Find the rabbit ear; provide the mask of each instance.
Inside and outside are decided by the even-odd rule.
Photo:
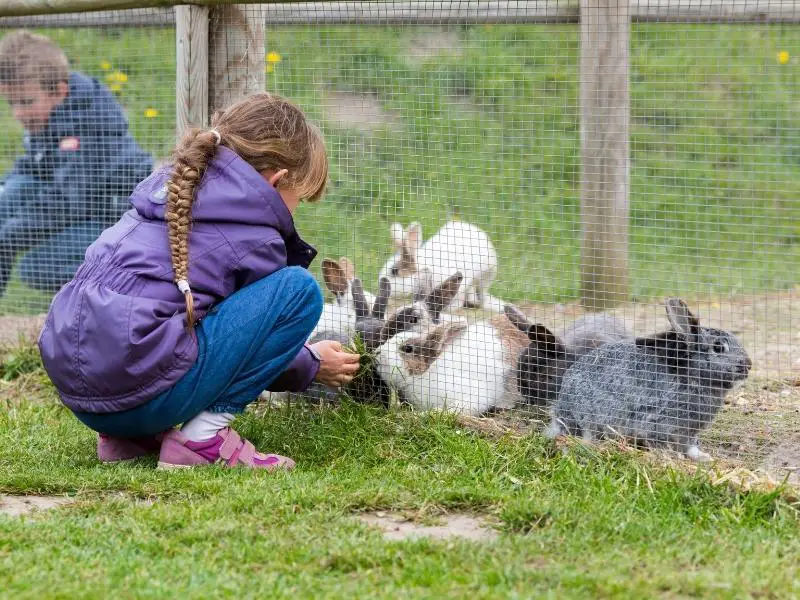
[[[566,353],[566,348],[560,338],[551,332],[547,327],[542,324],[538,324],[531,325],[527,333],[532,345],[536,345],[537,351],[545,355],[557,356]]]
[[[669,331],[651,336],[636,338],[635,343],[638,350],[653,356],[660,362],[666,365],[670,372],[676,373],[685,369],[690,358],[690,351],[689,344],[686,339],[686,335],[681,332],[675,331]]]
[[[379,319],[384,319],[388,305],[391,289],[391,283],[388,277],[382,277],[379,282],[379,289],[372,310],[372,316]]]
[[[412,252],[415,257],[418,249],[422,244],[422,235],[421,224],[417,222],[412,222],[408,228],[405,237],[405,244],[408,250]]]
[[[401,250],[403,247],[404,233],[402,225],[398,223],[393,223],[390,228],[390,232],[393,244],[397,250]]]
[[[361,280],[359,278],[355,278],[352,282],[351,290],[355,308],[356,318],[360,320],[369,316],[369,307],[365,297]]]
[[[343,271],[345,275],[346,281],[352,281],[355,277],[355,270],[354,266],[350,260],[346,257],[341,257],[339,260],[339,264]]]
[[[667,299],[666,304],[666,310],[668,319],[674,331],[687,335],[697,335],[699,332],[699,319],[690,312],[685,302],[681,299],[672,297]]]
[[[511,304],[504,304],[504,311],[508,319],[522,332],[529,336],[529,339],[534,339],[530,337],[530,332],[532,328],[532,324],[524,313],[515,306]]]
[[[424,301],[429,294],[433,291],[433,275],[431,269],[428,267],[423,267],[418,272],[417,284],[412,295],[412,302]]]
[[[348,282],[345,271],[335,260],[327,258],[322,261],[322,267],[323,278],[328,289],[336,296],[341,296],[347,292]]]
[[[432,351],[437,358],[444,349],[456,339],[467,329],[468,325],[466,322],[457,321],[439,326],[435,328],[426,336],[424,345]]]
[[[458,292],[463,281],[463,274],[460,272],[456,272],[438,286],[426,297],[425,302],[431,315],[432,320],[436,323],[439,319],[440,314],[452,301]]]

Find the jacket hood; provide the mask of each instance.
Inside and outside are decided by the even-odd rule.
[[[215,157],[211,160],[198,189],[192,207],[192,220],[220,223],[237,223],[273,227],[286,239],[296,232],[291,214],[276,189],[271,185],[249,164],[228,148],[220,146]],[[142,217],[153,220],[164,220],[167,193],[165,188],[172,167],[166,166],[157,170],[137,186],[130,198],[131,204]]]
[[[100,136],[123,135],[127,133],[127,121],[122,111],[109,90],[103,86],[95,79],[79,73],[71,73],[69,79],[69,95],[53,111],[49,120],[50,128],[54,129],[56,134],[60,134],[62,129],[69,135],[75,135],[75,131],[80,131],[82,135],[96,135]],[[98,119],[97,115],[103,115],[103,119]]]

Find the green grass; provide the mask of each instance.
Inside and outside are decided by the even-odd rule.
[[[372,282],[390,250],[389,223],[420,220],[429,236],[450,216],[458,216],[486,227],[499,251],[501,271],[492,291],[511,300],[562,301],[577,298],[580,238],[579,207],[578,37],[575,25],[543,26],[467,26],[444,29],[417,27],[284,27],[267,30],[268,49],[280,52],[282,59],[267,76],[267,87],[297,100],[324,128],[332,162],[330,195],[320,206],[303,208],[298,220],[302,232],[326,255],[351,255],[364,279]],[[777,64],[778,50],[799,54],[796,28],[789,25],[634,25],[631,44],[631,125],[630,258],[633,296],[732,294],[791,288],[797,283],[800,258],[800,203],[795,199],[800,177],[800,78],[796,56],[788,65]],[[94,30],[47,30],[66,49],[77,68],[103,78],[103,60],[129,76],[118,97],[128,110],[133,132],[151,152],[164,157],[171,146],[174,124],[174,33],[169,29]],[[332,91],[370,95],[393,118],[390,125],[368,131],[342,125],[326,113]],[[5,168],[20,145],[18,130],[5,114],[0,120],[13,134],[0,139],[0,169]],[[427,40],[446,36],[446,49],[425,57],[416,49]],[[158,118],[144,118],[146,108],[158,109]]]
[[[0,420],[0,492],[19,494],[62,494],[74,497],[74,504],[24,518],[0,516],[0,597],[157,597],[182,593],[205,597],[475,597],[794,597],[800,594],[796,565],[800,557],[798,509],[779,493],[743,492],[711,484],[703,472],[693,475],[648,466],[632,455],[579,449],[564,457],[541,437],[487,439],[458,426],[451,417],[346,405],[336,409],[251,410],[235,426],[260,447],[296,457],[300,468],[289,474],[260,474],[211,468],[182,472],[157,472],[154,458],[116,466],[99,465],[95,456],[95,437],[57,402],[41,371],[32,371],[2,385]],[[356,513],[374,509],[403,511],[421,520],[433,520],[450,511],[484,514],[502,533],[494,543],[474,543],[456,539],[392,542],[353,520]]]

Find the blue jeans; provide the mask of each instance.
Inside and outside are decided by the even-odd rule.
[[[197,362],[173,387],[143,405],[127,411],[105,414],[75,413],[76,417],[90,428],[113,436],[135,437],[155,434],[187,421],[202,411],[240,413],[286,369],[301,349],[320,317],[322,309],[322,293],[313,276],[307,270],[297,267],[286,267],[238,291],[213,308],[196,328],[199,350]]]

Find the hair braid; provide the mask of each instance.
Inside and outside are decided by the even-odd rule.
[[[187,326],[190,330],[195,324],[193,295],[188,285],[189,277],[189,235],[191,227],[191,214],[194,195],[210,160],[216,151],[217,134],[209,131],[191,130],[184,138],[174,153],[174,167],[167,184],[167,199],[165,218],[167,224],[172,266],[174,273],[174,280],[184,294],[187,313]]]

